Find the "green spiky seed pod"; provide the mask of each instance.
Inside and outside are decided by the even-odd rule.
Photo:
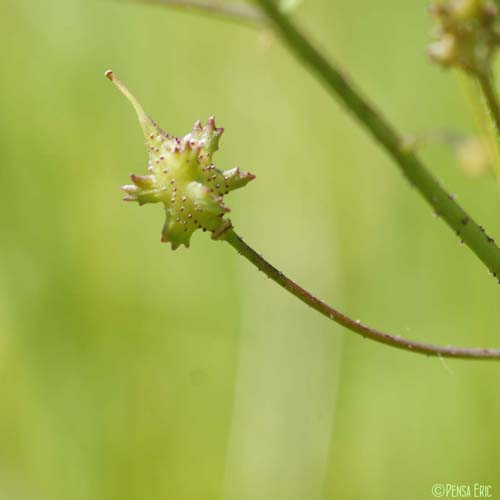
[[[443,3],[438,3],[431,8],[431,13],[438,22],[438,26],[435,32],[435,41],[430,44],[428,51],[432,60],[445,67],[458,67],[466,71],[477,75],[485,74],[495,50],[500,42],[500,22],[497,6],[490,0],[448,0]]]
[[[244,186],[256,177],[248,172],[240,171],[238,167],[224,171],[219,170],[212,164],[212,158],[217,149],[223,129],[216,127],[214,118],[210,117],[206,125],[202,127],[200,120],[196,122],[191,132],[182,138],[172,136],[165,132],[146,114],[137,100],[111,70],[104,73],[131,102],[135,109],[145,136],[149,154],[148,175],[131,175],[132,184],[121,187],[128,194],[123,200],[139,202],[139,204],[163,202],[166,215],[161,241],[170,243],[174,250],[182,244],[189,248],[191,236],[196,229],[218,233],[227,221],[222,219],[229,210],[223,203],[223,197],[231,191]]]

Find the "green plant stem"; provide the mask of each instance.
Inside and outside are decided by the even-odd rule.
[[[408,351],[432,356],[462,359],[500,360],[500,349],[478,348],[465,348],[450,346],[443,346],[424,343],[411,340],[377,330],[363,324],[359,320],[354,320],[319,299],[290,279],[269,263],[260,255],[243,241],[243,239],[230,227],[229,229],[214,238],[226,241],[240,254],[248,260],[271,279],[304,303],[333,321],[362,336],[383,344]]]
[[[500,140],[500,110],[498,96],[494,84],[494,80],[491,72],[488,71],[477,76],[477,80],[481,90],[494,127],[497,140]]]
[[[156,5],[161,5],[182,10],[189,10],[202,13],[223,19],[251,25],[262,22],[265,18],[260,10],[244,4],[230,4],[214,0],[136,0],[141,2]]]
[[[441,217],[486,266],[494,277],[500,277],[500,250],[492,238],[485,233],[484,229],[473,220],[425,167],[413,151],[406,147],[403,139],[392,127],[379,111],[373,108],[342,72],[335,65],[319,52],[289,19],[281,13],[272,0],[255,0],[293,54],[318,78],[328,91],[336,97],[360,122],[395,161],[406,178],[421,194],[433,208],[435,213]]]

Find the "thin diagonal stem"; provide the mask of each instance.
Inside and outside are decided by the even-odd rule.
[[[500,349],[480,348],[467,348],[429,344],[410,340],[372,328],[352,319],[319,299],[290,279],[269,263],[259,254],[243,241],[233,229],[230,228],[216,237],[227,242],[243,256],[271,279],[304,303],[333,321],[362,336],[383,344],[404,350],[431,356],[462,359],[500,360]]]
[[[244,4],[236,4],[226,3],[214,0],[136,0],[145,3],[156,5],[161,5],[178,9],[198,12],[228,20],[249,24],[255,24],[261,22],[265,19],[260,10],[251,6]]]
[[[276,6],[273,0],[255,0],[290,50],[319,80],[329,92],[335,96],[359,121],[379,144],[385,149],[399,167],[402,173],[424,198],[459,237],[487,267],[493,276],[500,277],[500,250],[492,238],[485,233],[484,229],[473,220],[427,169],[413,151],[406,147],[403,139],[381,113],[370,104],[332,61],[327,59]]]
[[[495,88],[493,76],[490,71],[488,71],[478,75],[477,79],[485,100],[486,105],[488,110],[494,127],[497,140],[500,140],[500,108],[498,99],[498,95]]]

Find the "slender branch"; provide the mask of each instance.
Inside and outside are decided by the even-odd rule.
[[[282,14],[272,0],[255,0],[293,54],[318,78],[328,91],[332,94],[351,112],[395,161],[403,174],[433,208],[435,213],[441,216],[459,237],[487,267],[494,277],[500,277],[500,250],[491,237],[486,234],[483,228],[474,221],[426,168],[411,149],[406,148],[404,140],[393,128],[377,109],[373,108],[337,66],[323,56],[287,17]]]
[[[498,140],[500,140],[500,108],[497,93],[494,84],[493,76],[489,70],[488,72],[482,73],[477,76],[477,79],[480,87],[495,130],[495,134]]]
[[[260,255],[243,241],[241,237],[229,226],[221,233],[214,235],[214,239],[220,239],[225,241],[270,278],[301,301],[333,321],[362,336],[383,344],[408,351],[433,356],[450,358],[467,359],[500,360],[500,349],[480,348],[466,348],[428,344],[407,339],[377,330],[363,324],[359,320],[354,320],[319,299],[290,279],[269,263]]]
[[[243,4],[231,4],[225,3],[215,0],[136,0],[145,3],[157,5],[162,5],[183,10],[189,10],[204,13],[215,17],[247,24],[256,24],[262,22],[265,18],[259,9]]]

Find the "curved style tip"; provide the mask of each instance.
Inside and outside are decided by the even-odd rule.
[[[161,132],[151,118],[146,113],[137,99],[114,73],[112,70],[107,70],[105,73],[106,78],[108,78],[130,102],[136,111],[140,123],[146,138],[150,138],[151,134],[155,135]]]

